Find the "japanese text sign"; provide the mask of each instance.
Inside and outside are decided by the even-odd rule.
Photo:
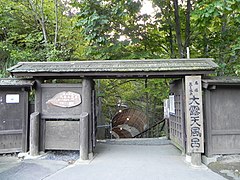
[[[203,120],[202,99],[202,93],[201,80],[201,76],[186,76],[185,78],[186,108],[186,120],[187,140],[187,151],[188,153],[197,152],[204,152],[203,133]]]

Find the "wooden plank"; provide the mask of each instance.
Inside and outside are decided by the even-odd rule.
[[[54,83],[44,83],[46,84],[42,84],[41,87],[44,88],[63,88],[61,87],[70,88],[82,88],[82,85],[80,84],[73,84],[59,83],[58,84],[56,83],[52,84]]]
[[[39,112],[40,113],[40,117],[39,117],[41,120],[42,108],[42,92],[41,83],[44,81],[41,79],[36,79],[35,90],[36,90],[35,95],[35,112]],[[39,144],[40,142],[39,147],[39,151],[45,151],[44,144],[44,140],[43,142],[44,136],[44,130],[43,132],[44,128],[43,129],[44,125],[44,121],[38,121],[40,122],[39,127],[40,125],[40,130],[39,134],[40,134],[39,140],[40,138]]]
[[[93,147],[96,147],[96,140],[97,142],[96,135],[96,128],[97,124],[96,113],[96,94],[94,89],[93,87],[92,94],[92,115],[93,119],[92,117],[93,124],[92,129],[93,133],[92,131],[93,135],[92,135],[93,137]]]
[[[230,86],[222,85],[222,80],[218,85],[217,80],[213,82],[216,86],[216,90],[206,89],[204,93],[205,105],[204,109],[205,113],[205,140],[206,144],[205,151],[205,155],[210,156],[216,154],[231,154],[240,152],[240,140],[239,142],[240,136],[240,123],[239,119],[240,113],[239,108],[240,86]],[[207,82],[212,85],[211,81]]]
[[[71,79],[73,78],[77,78],[78,79],[79,77],[84,78],[105,79],[112,78],[116,79],[117,78],[121,79],[122,78],[147,78],[145,77],[152,78],[177,78],[182,77],[182,78],[186,75],[193,75],[191,74],[199,75],[210,74],[215,72],[212,70],[205,71],[201,70],[195,71],[187,71],[181,70],[183,71],[171,71],[151,72],[144,72],[140,71],[134,72],[89,72],[80,73],[82,72],[58,73],[54,72],[48,73],[39,73],[37,72],[33,73],[29,72],[25,72],[11,73],[15,75],[13,76],[20,77],[24,77],[22,76],[29,77],[45,77],[49,79],[54,79],[58,78],[62,79],[63,78],[67,78],[67,77]]]
[[[19,151],[23,152],[27,151],[27,127],[28,117],[27,113],[28,109],[28,93],[24,88],[20,88],[12,87],[11,88],[1,89],[0,92],[0,97],[1,101],[0,108],[0,119],[3,121],[0,121],[1,130],[0,131],[0,150],[2,150],[6,152],[6,150],[11,149],[11,151],[14,149],[22,149]],[[14,98],[10,100],[6,97],[11,97]]]
[[[79,121],[46,121],[45,141],[45,149],[50,150],[79,150],[79,145],[80,147],[79,141],[80,143],[79,136]]]
[[[183,98],[183,91],[184,85],[183,80],[179,79],[181,80],[177,80],[172,83],[170,89],[172,94],[173,92],[175,100],[174,106],[175,104],[175,114],[171,114],[169,118],[170,136],[170,138],[173,144],[177,147],[184,153],[185,153],[185,124],[184,115],[183,117],[184,112],[183,103],[184,103]]]
[[[23,129],[22,140],[22,150],[23,152],[27,152],[28,148],[28,127],[29,123],[28,125],[29,112],[28,114],[29,108],[29,98],[28,94],[29,95],[27,91],[24,91],[23,94],[24,98],[22,99],[24,100],[23,105],[24,109],[23,120],[22,125]]]
[[[204,117],[205,121],[204,126],[205,144],[205,153],[207,156],[211,156],[213,151],[212,136],[212,113],[211,96],[211,91],[207,90],[205,90],[204,95],[204,114],[205,112]]]
[[[21,152],[22,150],[22,134],[2,134],[0,137],[0,151],[2,151],[10,149],[20,149]]]
[[[203,153],[204,151],[204,143],[203,124],[203,120],[202,99],[202,91],[201,80],[201,76],[186,76],[185,79],[185,87],[186,107],[185,113],[186,117],[186,122],[187,142],[187,152],[190,153]]]
[[[17,152],[21,152],[22,150],[22,148],[11,148],[7,149],[0,149],[0,154],[11,153]]]
[[[22,134],[23,132],[22,128],[21,130],[6,130],[0,131],[0,135],[4,135],[17,134]]]
[[[240,142],[239,144],[240,135],[215,135],[217,136],[213,136],[213,145],[214,149],[213,150],[213,154],[216,154],[218,149],[218,152],[220,149],[223,153],[225,150],[225,152],[229,151],[228,152],[232,151],[232,149],[239,149],[240,151]]]
[[[240,148],[236,149],[238,148],[233,148],[235,149],[214,149],[214,151],[212,155],[227,154],[232,154],[230,155],[235,154],[239,154],[240,150]]]
[[[233,130],[229,129],[227,130],[212,130],[212,134],[213,136],[220,135],[240,135],[240,130],[232,129]]]
[[[239,119],[240,115],[239,107],[240,103],[240,87],[228,86],[217,86],[217,88],[215,91],[211,91],[212,111],[211,110],[212,116],[212,122],[213,130],[228,130],[230,131],[235,129],[236,130],[240,129],[240,123]]]
[[[79,115],[73,115],[59,114],[44,114],[40,117],[43,119],[64,119],[62,120],[67,119],[71,120],[74,119],[79,119]]]
[[[58,94],[64,92],[68,92],[70,91],[77,94],[82,98],[81,96],[82,92],[81,86],[77,84],[42,84],[42,115],[41,113],[42,118],[49,119],[53,118],[56,119],[79,119],[80,115],[82,111],[82,105],[80,104],[76,105],[78,106],[70,107],[60,107],[52,104],[48,102]]]

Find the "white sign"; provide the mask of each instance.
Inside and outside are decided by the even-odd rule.
[[[174,95],[170,95],[169,98],[169,113],[173,115],[175,115],[175,104]]]
[[[17,103],[19,103],[19,94],[7,94],[6,97],[6,103],[12,104]]]
[[[58,93],[52,98],[45,103],[60,107],[67,108],[74,107],[80,104],[81,104],[81,95],[77,93],[68,91],[65,91]]]
[[[164,118],[169,118],[169,99],[164,99]]]
[[[187,152],[189,153],[196,152],[203,153],[204,151],[204,146],[203,139],[204,141],[203,134],[203,120],[202,99],[202,91],[201,80],[201,76],[186,76],[185,78],[186,108],[186,114],[187,144]]]

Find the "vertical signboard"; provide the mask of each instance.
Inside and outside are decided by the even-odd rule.
[[[203,133],[203,120],[202,99],[202,93],[201,80],[201,76],[186,76],[185,78],[186,108],[186,120],[187,140],[187,151],[188,153],[192,153],[196,152],[200,153],[204,152]]]
[[[169,112],[171,115],[175,115],[175,102],[174,93],[173,95],[169,95]]]
[[[168,119],[169,117],[169,99],[164,99],[164,118]]]

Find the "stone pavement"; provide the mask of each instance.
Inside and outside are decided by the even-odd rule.
[[[53,174],[63,168],[67,167],[68,163],[66,162],[61,161],[45,160],[40,159],[28,160],[21,161],[16,157],[0,157],[0,180],[40,180],[45,178]]]
[[[4,166],[2,159],[0,157],[0,179],[17,180],[38,180],[42,179],[47,180],[121,180],[126,180],[130,179],[135,180],[194,180],[221,180],[226,179],[215,173],[203,165],[202,167],[194,168],[185,161],[185,156],[182,156],[180,151],[170,144],[164,145],[120,145],[105,143],[98,143],[95,152],[95,156],[93,160],[85,162],[77,162],[69,166],[67,162],[52,160],[42,160],[38,159],[34,160],[25,160],[15,163],[11,162],[5,163],[8,167]]]
[[[226,179],[208,169],[205,165],[199,168],[194,168],[184,161],[185,159],[181,154],[179,150],[172,145],[150,146],[140,145],[120,145],[98,144],[97,153],[95,157],[92,161],[87,164],[82,163],[77,163],[74,165],[61,170],[45,179],[50,180],[63,180],[67,179],[76,180],[82,179],[87,180],[131,180],[187,180],[221,180]]]

